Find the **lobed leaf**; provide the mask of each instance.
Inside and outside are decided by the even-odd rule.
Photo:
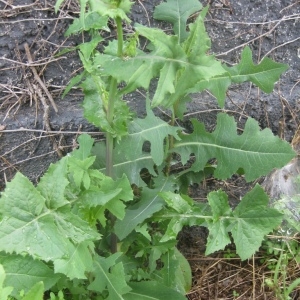
[[[124,300],[124,294],[128,293],[131,289],[127,284],[125,279],[126,279],[124,270],[122,262],[116,263],[116,260],[120,257],[121,253],[116,253],[106,258],[98,256],[94,263],[95,273],[96,275],[94,280],[88,287],[89,290],[96,291],[101,293],[105,290],[108,290],[109,296],[105,299],[112,300]]]
[[[145,182],[141,179],[141,172],[143,169],[147,169],[151,175],[155,176],[157,175],[154,169],[154,164],[151,154],[143,152],[138,158],[128,159],[124,151],[123,145],[121,143],[116,145],[115,149],[113,151],[114,162],[113,163],[113,173],[116,178],[120,178],[125,173],[131,184],[134,184],[139,187],[145,186]],[[94,167],[99,169],[101,172],[105,172],[105,162],[106,148],[105,143],[100,142],[95,144],[92,151],[93,154],[96,155],[96,159]]]
[[[3,266],[6,271],[6,275],[5,284],[8,286],[13,286],[14,290],[12,291],[11,295],[15,297],[23,290],[26,294],[33,286],[41,281],[43,282],[44,287],[43,291],[48,290],[58,281],[61,276],[62,275],[54,274],[53,270],[48,267],[45,263],[39,260],[35,260],[29,256],[24,256],[12,254],[13,255],[7,255],[1,252],[0,258],[0,262]]]
[[[153,161],[157,165],[161,165],[165,157],[164,148],[164,140],[170,135],[178,139],[177,131],[181,128],[172,126],[155,116],[151,109],[147,109],[147,114],[146,118],[142,119],[137,118],[130,122],[128,130],[129,134],[123,138],[122,143],[122,150],[128,158],[128,159],[133,160],[139,157],[143,153],[142,149],[145,142],[149,141],[151,145],[151,150],[150,151]]]
[[[153,13],[154,18],[158,20],[167,21],[173,24],[173,29],[178,38],[180,42],[184,41],[188,35],[188,32],[186,31],[187,21],[190,16],[201,9],[202,7],[201,3],[197,0],[188,0],[184,1],[178,0],[168,0],[167,2],[163,2],[159,5],[155,7],[154,14]]]
[[[223,64],[223,68],[227,71],[222,75],[216,76],[207,80],[201,80],[188,92],[198,92],[206,89],[210,90],[217,99],[220,106],[223,108],[227,90],[231,83],[239,83],[247,81],[251,81],[253,83],[265,92],[268,93],[272,92],[274,88],[274,84],[279,80],[280,75],[288,69],[288,65],[275,62],[268,58],[264,58],[259,64],[255,65],[252,59],[252,52],[248,46],[242,51],[240,63],[232,67],[229,67]]]
[[[159,195],[159,192],[171,190],[174,188],[173,183],[171,178],[159,178],[160,183],[156,189],[150,189],[145,186],[141,192],[141,197],[139,201],[135,204],[127,208],[125,216],[123,220],[117,220],[115,227],[115,232],[121,241],[132,232],[136,227],[162,208],[165,203]]]
[[[151,47],[152,51],[149,53],[139,53],[134,57],[121,58],[111,55],[104,54],[100,55],[95,58],[95,65],[97,65],[103,74],[109,75],[115,78],[120,82],[126,82],[127,85],[120,91],[120,94],[124,93],[128,93],[140,87],[148,89],[152,78],[159,77],[156,91],[153,98],[152,105],[154,107],[160,105],[167,107],[172,106],[181,97],[185,96],[188,90],[201,80],[207,80],[218,75],[226,73],[220,62],[214,59],[214,57],[200,52],[195,49],[193,56],[189,57],[189,54],[185,53],[185,48],[179,44],[178,37],[165,34],[162,30],[149,28],[140,25],[136,27],[137,33],[151,41]],[[199,17],[199,23],[204,21]],[[199,49],[203,51],[204,47]]]
[[[215,203],[212,208],[214,218],[206,223],[209,230],[209,234],[207,242],[206,255],[224,248],[224,247],[230,243],[230,239],[228,233],[231,232],[236,248],[237,254],[244,260],[250,257],[258,250],[265,235],[269,233],[281,223],[282,218],[282,214],[274,209],[268,207],[268,197],[260,186],[256,185],[253,189],[244,196],[239,204],[233,212],[231,210],[228,205],[227,195],[221,191],[211,192],[208,197],[209,203],[219,202],[216,206]]]
[[[57,259],[63,260],[67,260],[78,251],[78,244],[99,239],[100,235],[86,222],[76,215],[71,212],[69,203],[67,203],[63,195],[65,189],[60,184],[63,180],[62,176],[49,180],[49,186],[47,187],[47,179],[50,173],[56,174],[63,167],[65,159],[59,163],[50,167],[50,172],[45,174],[37,188],[25,177],[18,172],[12,182],[8,183],[6,188],[2,196],[0,210],[4,218],[0,221],[0,251],[4,251],[8,253],[27,254],[34,258],[38,258],[47,261],[54,261],[54,265]],[[81,269],[76,276],[78,278],[85,278],[85,269]],[[73,277],[66,269],[61,271],[68,276]],[[79,262],[74,261],[74,265],[80,269]],[[58,189],[52,187],[55,181],[57,183]],[[88,250],[85,254],[89,256],[91,254]],[[40,193],[40,189],[45,190]]]
[[[267,195],[259,185],[256,185],[253,189],[244,196],[242,200],[233,212],[233,215],[236,221],[231,230],[232,235],[236,246],[237,252],[240,256],[242,260],[249,258],[256,251],[257,251],[265,235],[269,233],[281,223],[282,219],[282,214],[277,210],[268,207],[269,199]]]
[[[181,155],[182,162],[184,165],[193,153],[196,160],[190,169],[197,172],[203,170],[206,164],[209,159],[216,158],[218,163],[214,175],[220,179],[225,179],[230,177],[241,168],[244,170],[246,180],[251,181],[263,175],[267,174],[275,167],[282,167],[294,157],[295,153],[288,143],[273,135],[270,129],[260,130],[257,122],[251,118],[247,120],[244,131],[241,135],[237,135],[237,128],[233,117],[223,114],[219,114],[217,120],[217,125],[215,131],[210,133],[205,130],[203,123],[193,120],[194,132],[188,135],[181,135],[181,141],[175,142],[173,151]]]

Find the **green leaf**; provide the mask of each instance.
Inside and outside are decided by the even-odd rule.
[[[265,92],[268,93],[272,92],[274,88],[274,84],[278,81],[281,74],[288,69],[288,65],[275,62],[268,58],[264,58],[260,64],[254,65],[252,58],[252,53],[249,47],[245,47],[241,55],[241,62],[237,65],[230,68],[226,68],[230,74],[233,82],[240,83],[246,81],[250,81],[255,84]]]
[[[57,13],[59,8],[61,5],[65,0],[56,0],[55,7],[54,5],[55,11],[55,13]]]
[[[6,270],[7,276],[6,274],[5,284],[8,286],[13,286],[14,288],[12,295],[16,297],[22,290],[26,293],[36,284],[41,281],[42,281],[45,287],[45,290],[49,290],[59,279],[62,275],[54,274],[53,270],[49,268],[46,264],[39,260],[35,260],[29,256],[25,256],[10,254],[11,255],[1,253],[0,258],[0,262]]]
[[[61,259],[56,259],[54,263],[54,268],[56,273],[61,273],[66,274],[70,279],[77,278],[85,279],[86,277],[85,271],[91,271],[93,263],[93,260],[91,254],[91,249],[93,249],[93,244],[88,242],[84,242],[79,244],[78,244],[69,251],[69,254]]]
[[[173,24],[173,29],[175,33],[179,37],[179,41],[182,42],[188,36],[188,32],[186,30],[187,19],[194,13],[200,10],[202,7],[201,3],[197,0],[184,0],[186,1],[178,0],[168,0],[167,2],[163,2],[155,8],[154,14],[154,18],[158,20],[167,21]]]
[[[67,159],[63,157],[59,162],[55,164],[51,164],[44,176],[41,178],[39,183],[37,187],[37,191],[39,191],[41,195],[45,198],[46,202],[46,206],[50,209],[56,209],[65,205],[69,203],[64,197],[64,192],[66,187],[69,183],[66,178],[67,166]],[[42,210],[42,205],[36,207],[37,210]],[[60,180],[57,179],[60,178]]]
[[[88,287],[88,289],[94,291],[102,293],[104,290],[108,290],[109,296],[105,299],[110,300],[119,300],[117,299],[124,300],[123,295],[129,292],[132,289],[127,285],[125,275],[123,264],[120,262],[116,264],[116,260],[123,254],[119,253],[116,253],[106,258],[98,256],[95,261],[95,273],[96,275],[94,280]]]
[[[161,259],[163,266],[161,269],[154,272],[153,277],[159,282],[166,286],[178,291],[183,295],[184,295],[190,290],[192,282],[192,275],[190,266],[188,262],[184,256],[175,248],[162,255]]]
[[[214,175],[220,179],[227,179],[239,169],[243,167],[245,174],[246,181],[250,181],[267,174],[274,168],[283,166],[295,156],[295,153],[288,143],[273,135],[269,129],[260,130],[257,122],[251,118],[247,120],[244,131],[241,135],[237,135],[237,128],[233,117],[223,114],[218,114],[216,130],[211,133],[206,131],[203,123],[193,120],[194,132],[191,134],[181,136],[181,141],[175,141],[174,147],[173,151],[181,155],[181,160],[184,165],[193,153],[196,159],[195,163],[192,165],[191,170],[195,171],[199,171],[203,170],[208,160],[212,158],[216,158],[218,162]]]
[[[133,290],[123,296],[123,300],[163,300],[167,299],[178,300],[186,300],[186,297],[181,294],[181,293],[174,290],[156,281],[141,281],[143,282],[130,283],[130,286]]]
[[[209,234],[207,242],[206,255],[224,248],[224,247],[230,243],[230,239],[228,233],[231,232],[236,248],[237,254],[244,260],[251,257],[259,248],[265,236],[280,224],[282,219],[282,214],[276,210],[268,207],[268,197],[260,186],[256,185],[253,189],[244,196],[239,204],[233,212],[231,210],[228,204],[228,199],[226,194],[222,191],[212,192],[207,196],[212,209],[213,215],[212,219],[207,221],[207,226],[209,230]]]
[[[128,159],[125,153],[122,143],[118,143],[113,151],[113,156],[114,160],[113,165],[113,173],[116,178],[120,178],[124,173],[132,184],[135,184],[139,187],[145,186],[145,183],[142,179],[140,174],[143,169],[147,169],[152,176],[157,176],[157,175],[154,169],[154,163],[152,157],[149,153],[144,152],[137,157],[132,159]],[[96,155],[95,168],[99,168],[101,172],[105,172],[106,147],[105,143],[100,142],[100,143],[95,144],[92,151],[93,155]]]
[[[110,1],[112,0],[90,0],[89,2],[92,9],[92,10],[97,12],[101,15],[103,16],[107,16],[113,19],[119,17],[129,23],[131,22],[129,18],[128,18],[126,14],[130,12],[131,7],[133,3],[128,0]]]
[[[106,116],[107,109],[108,93],[106,90],[106,86],[99,75],[89,75],[86,79],[81,85],[83,89],[85,97],[83,102],[84,112],[84,117],[90,122],[99,128],[104,131],[109,132],[115,137],[119,138],[127,134],[127,125],[128,121],[133,117],[128,106],[125,102],[116,97],[114,104],[114,117],[111,125],[107,120],[107,114]]]
[[[65,32],[65,36],[69,36],[72,34],[77,33],[83,31],[90,31],[91,29],[100,30],[110,31],[107,25],[108,19],[109,18],[101,16],[96,12],[91,12],[86,14],[84,19],[80,18],[78,19],[74,19],[73,23],[69,26],[68,30]]]
[[[23,300],[43,300],[44,298],[44,286],[43,282],[37,282],[29,291],[22,299]]]
[[[115,216],[119,219],[123,219],[125,215],[125,206],[124,202],[132,201],[133,197],[133,192],[130,183],[125,174],[120,178],[119,178],[114,181],[111,177],[106,177],[99,182],[99,187],[95,187],[83,193],[82,198],[83,203],[89,207],[94,207],[98,206],[101,207],[101,219],[105,218],[104,213],[106,208]]]
[[[288,65],[275,62],[268,58],[264,58],[258,65],[253,64],[252,53],[248,45],[242,52],[240,63],[232,67],[223,66],[227,72],[222,75],[216,76],[207,80],[200,80],[194,87],[189,90],[189,92],[199,92],[205,89],[209,89],[217,99],[220,106],[223,108],[227,90],[231,83],[231,82],[238,83],[249,81],[253,83],[265,92],[268,93],[272,92],[274,88],[274,84],[279,80],[281,74],[288,69]]]
[[[84,160],[90,156],[91,155],[91,151],[94,143],[94,140],[90,135],[86,134],[81,134],[78,138],[79,148],[73,151],[72,151],[71,155],[76,158],[80,160]]]
[[[221,190],[209,193],[208,197],[208,201],[211,207],[212,213],[212,217],[213,217],[211,221],[207,221],[209,230],[209,234],[207,240],[206,251],[206,255],[225,248],[230,242],[230,238],[228,234],[228,227],[230,224],[230,220],[226,217],[231,217],[232,212],[229,206],[227,194]]]
[[[13,287],[9,286],[3,287],[3,284],[5,280],[6,276],[3,266],[0,263],[0,298],[1,300],[5,300],[9,299],[8,297],[11,293],[13,291]]]
[[[96,158],[92,156],[87,158],[83,160],[78,159],[75,157],[69,157],[68,161],[69,169],[73,176],[74,181],[78,188],[79,187],[80,187],[82,182],[85,189],[89,189],[90,185],[90,180],[89,169],[93,164]]]
[[[196,53],[189,58],[184,49],[178,42],[178,37],[165,34],[162,30],[149,28],[140,25],[135,27],[138,33],[151,41],[152,45],[153,51],[149,53],[139,53],[134,57],[130,57],[125,59],[110,55],[100,55],[95,58],[95,64],[100,68],[103,73],[114,77],[120,82],[125,82],[128,84],[119,93],[128,93],[140,87],[148,89],[151,79],[159,76],[157,88],[152,102],[153,107],[160,105],[167,107],[172,106],[180,98],[186,95],[186,91],[191,88],[199,81],[203,79],[207,80],[213,77],[224,73],[225,71],[220,62],[205,53]]]
[[[161,165],[165,157],[164,148],[164,140],[170,135],[178,139],[177,131],[181,128],[172,126],[155,116],[151,109],[147,109],[147,114],[146,118],[142,119],[137,118],[130,123],[128,128],[129,132],[127,136],[123,138],[122,143],[122,151],[124,151],[126,156],[131,160],[138,158],[142,153],[142,149],[145,142],[148,141],[151,143],[151,148],[150,152],[153,160],[156,165]]]
[[[155,189],[151,189],[144,187],[141,193],[141,198],[139,202],[127,208],[125,216],[123,220],[117,220],[115,227],[115,232],[120,239],[123,240],[130,233],[135,229],[137,225],[141,224],[144,220],[152,216],[155,212],[160,211],[164,204],[164,202],[159,195],[159,192],[170,190],[174,189],[173,183],[171,178],[160,178],[160,185]]]
[[[240,203],[233,212],[233,215],[236,221],[231,231],[236,247],[238,253],[242,260],[244,260],[250,257],[257,251],[265,235],[269,233],[281,223],[282,219],[282,214],[276,210],[268,207],[269,198],[264,191],[258,184],[252,190],[245,195]]]
[[[55,205],[47,204],[46,198],[39,192],[39,184],[36,189],[31,182],[25,177],[18,172],[13,181],[8,183],[1,199],[0,208],[3,218],[0,224],[0,251],[4,251],[8,253],[27,254],[35,258],[41,259],[45,261],[54,261],[57,259],[64,259],[68,260],[71,255],[73,255],[77,244],[87,241],[92,241],[100,238],[99,234],[86,222],[71,212],[69,203],[60,207],[60,203],[55,199]],[[55,195],[65,204],[64,198],[53,189],[53,195],[47,194],[50,199]],[[85,278],[84,269],[76,278]],[[51,172],[55,174],[52,167]],[[63,193],[62,188],[59,192]],[[68,276],[68,272],[64,273]],[[61,177],[58,181],[62,180]]]

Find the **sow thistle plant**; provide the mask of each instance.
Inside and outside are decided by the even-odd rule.
[[[266,235],[282,222],[282,213],[268,206],[268,197],[258,184],[247,193],[233,211],[230,207],[226,193],[220,190],[209,193],[206,204],[196,202],[184,193],[195,175],[202,176],[208,161],[214,158],[217,162],[212,174],[219,179],[227,179],[241,169],[247,181],[251,181],[290,161],[296,155],[289,144],[274,136],[269,129],[260,130],[257,122],[249,117],[242,134],[237,134],[237,126],[234,118],[224,113],[218,114],[214,132],[207,132],[204,124],[195,119],[191,120],[194,129],[188,135],[183,128],[175,125],[177,119],[182,119],[191,93],[209,90],[216,98],[220,107],[224,107],[226,91],[231,84],[250,81],[267,93],[272,91],[275,83],[288,67],[267,58],[257,65],[253,63],[251,50],[248,46],[242,51],[240,63],[230,67],[220,62],[209,52],[211,44],[204,25],[204,19],[209,7],[202,7],[198,0],[169,0],[158,5],[154,12],[154,18],[173,24],[173,34],[168,34],[160,29],[134,24],[134,34],[124,34],[124,25],[131,22],[129,18],[132,2],[125,0],[80,0],[80,16],[68,28],[66,35],[85,32],[90,36],[90,40],[76,47],[85,71],[71,80],[66,92],[79,83],[84,93],[84,118],[106,133],[106,142],[96,143],[89,135],[83,134],[78,139],[80,147],[56,163],[52,164],[36,186],[20,173],[8,184],[0,199],[1,220],[0,225],[0,299],[131,299],[184,299],[191,286],[191,272],[188,262],[176,247],[178,234],[184,226],[206,226],[209,231],[206,248],[206,255],[225,248],[233,239],[238,254],[243,261],[253,255]],[[145,105],[147,114],[145,118],[136,117],[122,97],[141,88],[148,91],[151,82],[157,86],[153,94],[149,92]],[[171,118],[167,123],[152,112],[155,107],[171,110]],[[175,155],[186,169],[176,174],[170,172]],[[105,41],[110,24],[115,24],[116,40]],[[196,21],[187,25],[188,17],[197,13]],[[146,49],[140,48],[140,38],[148,42]],[[58,10],[64,0],[58,0],[54,9]],[[146,172],[147,178],[141,176]]]

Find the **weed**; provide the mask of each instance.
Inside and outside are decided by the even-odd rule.
[[[52,292],[50,299],[69,299],[106,299],[119,300],[166,299],[182,300],[191,286],[191,272],[188,262],[176,248],[177,236],[183,226],[206,226],[209,231],[206,254],[222,249],[231,242],[230,233],[236,246],[237,253],[243,260],[249,258],[259,247],[265,235],[281,223],[282,214],[275,209],[268,207],[268,197],[258,184],[245,196],[233,211],[229,205],[226,193],[221,190],[210,192],[207,204],[198,203],[183,193],[196,174],[202,176],[207,163],[212,157],[218,162],[212,170],[216,178],[225,179],[242,170],[247,181],[251,181],[277,167],[281,167],[296,155],[289,144],[274,136],[269,129],[260,130],[256,121],[249,118],[241,135],[237,135],[237,126],[234,118],[222,113],[218,114],[216,127],[213,132],[206,131],[204,124],[192,119],[193,132],[189,134],[174,121],[183,117],[190,93],[208,90],[215,96],[220,106],[224,106],[226,92],[231,83],[250,81],[266,92],[271,92],[281,73],[288,67],[265,57],[258,66],[253,63],[250,47],[243,49],[240,63],[230,67],[220,62],[209,52],[211,43],[204,26],[204,19],[209,7],[202,8],[198,0],[179,1],[169,0],[156,7],[153,17],[172,23],[174,34],[167,34],[160,29],[134,24],[134,34],[124,35],[123,24],[130,21],[129,16],[132,3],[128,0],[80,0],[80,15],[67,30],[66,35],[88,32],[90,40],[76,47],[85,70],[71,81],[65,92],[78,83],[85,94],[83,104],[85,118],[106,133],[106,142],[95,143],[89,135],[81,135],[78,140],[80,147],[51,166],[36,187],[20,173],[8,184],[1,197],[0,249],[1,253],[0,295],[3,300],[10,294],[17,299],[43,299],[44,291]],[[151,82],[157,85],[153,95],[149,93],[145,104],[147,113],[145,118],[136,118],[122,97],[140,88],[148,90]],[[166,122],[156,116],[152,109],[158,106],[171,110],[171,120]],[[176,175],[171,172],[174,153],[186,168]],[[108,22],[113,23],[117,37],[107,44],[102,35],[109,30]],[[139,37],[148,40],[145,50],[139,47]],[[187,26],[187,19],[194,13],[199,14],[195,21]],[[146,170],[148,175],[145,181],[140,174]],[[59,8],[63,0],[58,0],[55,7]],[[187,164],[193,154],[195,162]],[[21,289],[25,291],[24,298],[19,295]]]

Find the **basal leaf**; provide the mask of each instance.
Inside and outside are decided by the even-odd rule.
[[[170,125],[154,115],[151,109],[147,109],[147,114],[146,118],[142,119],[138,118],[133,120],[129,125],[129,134],[123,138],[122,143],[122,150],[128,158],[132,160],[138,158],[143,153],[142,150],[143,146],[146,141],[149,141],[151,145],[151,155],[153,160],[156,165],[161,165],[165,157],[164,148],[164,142],[166,138],[170,135],[174,136],[177,140],[179,138],[177,134],[179,127],[170,126]]]
[[[123,266],[122,262],[116,263],[116,260],[120,257],[121,253],[116,253],[107,258],[102,257],[98,256],[94,263],[95,273],[96,275],[94,280],[88,287],[89,290],[96,291],[101,293],[105,290],[108,290],[109,293],[108,300],[123,300],[124,294],[128,293],[132,289],[127,285]]]
[[[200,10],[202,7],[201,3],[197,0],[184,0],[186,1],[178,0],[168,0],[167,2],[163,2],[155,8],[154,14],[154,18],[158,20],[167,21],[173,24],[173,29],[175,33],[179,38],[180,43],[188,36],[188,32],[186,30],[187,23],[187,19],[194,13]]]
[[[35,258],[41,259],[45,261],[55,261],[57,259],[67,259],[74,253],[75,245],[87,241],[92,241],[100,238],[99,234],[86,222],[71,212],[69,204],[58,208],[48,207],[46,200],[43,196],[32,184],[28,179],[18,172],[13,181],[8,183],[6,189],[2,195],[0,208],[3,218],[0,223],[0,251],[4,251],[8,253],[27,254]]]
[[[179,292],[178,292],[171,288],[167,287],[164,285],[156,281],[140,281],[142,282],[138,282],[134,283],[134,282],[130,283],[130,286],[133,290],[123,296],[124,300],[163,300],[167,299],[178,300],[186,300],[186,297]]]
[[[5,282],[6,286],[13,286],[12,296],[17,296],[22,290],[26,293],[36,284],[41,281],[43,282],[45,290],[49,290],[59,279],[62,275],[54,274],[53,270],[49,268],[46,264],[39,260],[35,260],[29,256],[13,255],[7,255],[3,253],[0,256],[0,264],[2,264],[6,271],[6,277]]]
[[[216,158],[218,163],[214,174],[217,178],[224,179],[231,177],[241,167],[244,171],[246,180],[250,181],[268,173],[274,168],[283,166],[295,156],[295,153],[288,143],[273,135],[269,129],[260,130],[257,122],[251,118],[247,120],[244,131],[241,135],[237,135],[237,128],[233,117],[223,114],[218,114],[217,126],[214,132],[210,133],[205,130],[204,125],[193,119],[194,132],[189,135],[181,135],[181,141],[175,142],[173,151],[181,155],[181,159],[184,165],[189,158],[191,154],[195,155],[196,161],[192,166],[192,170],[197,171],[202,171],[209,159]]]
[[[232,235],[236,246],[236,250],[242,260],[244,260],[250,257],[257,251],[265,235],[269,233],[281,223],[282,219],[282,214],[276,210],[268,207],[269,198],[264,191],[258,184],[252,190],[245,195],[240,203],[236,208],[233,213],[235,220],[235,222],[231,230]]]

